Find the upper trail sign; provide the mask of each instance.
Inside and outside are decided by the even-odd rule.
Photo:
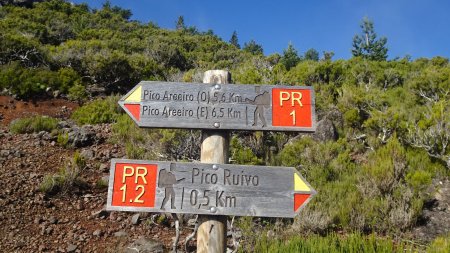
[[[119,104],[132,118],[140,127],[171,128],[250,130],[293,131],[314,132],[316,127],[314,93],[312,87],[295,86],[261,85],[251,85],[180,83],[156,82],[142,81],[127,94],[119,100]]]
[[[212,215],[261,216],[268,217],[294,217],[316,192],[296,171],[295,168],[285,167],[253,166],[222,164],[162,162],[138,160],[112,159],[111,166],[107,205],[107,210],[143,212],[161,212],[207,214]]]

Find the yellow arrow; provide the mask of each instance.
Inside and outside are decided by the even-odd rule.
[[[139,86],[138,88],[133,91],[134,92],[130,94],[125,100],[125,102],[140,102],[141,100],[141,96],[142,86]]]
[[[297,191],[311,191],[311,190],[302,179],[297,173],[294,173],[294,190]]]

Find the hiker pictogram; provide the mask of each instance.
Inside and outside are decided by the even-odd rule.
[[[270,93],[266,91],[265,90],[262,94],[260,91],[260,86],[255,86],[255,90],[256,94],[259,94],[252,100],[246,98],[246,102],[256,106],[256,108],[254,112],[254,122],[251,126],[257,126],[258,122],[258,118],[262,123],[262,127],[264,127],[267,125],[266,120],[264,114],[266,108],[267,110],[270,106]]]
[[[171,209],[176,209],[175,204],[175,199],[176,195],[173,186],[175,184],[185,179],[183,178],[177,180],[173,172],[175,172],[176,167],[175,163],[170,163],[169,170],[169,172],[165,169],[160,170],[159,174],[158,187],[163,188],[164,188],[165,193],[164,194],[164,198],[162,202],[161,209],[165,209],[164,207],[169,200],[170,198],[171,205]]]

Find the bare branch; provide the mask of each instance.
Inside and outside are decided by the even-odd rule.
[[[184,249],[185,247],[185,252],[188,252],[188,247],[187,249],[189,241],[193,239],[195,236],[197,232],[199,226],[198,221],[198,215],[196,215],[195,222],[194,230],[193,231],[190,235],[186,237],[185,242]]]
[[[439,95],[435,93],[430,95],[433,95],[431,96],[429,95],[421,89],[419,91],[419,95],[424,98],[430,102],[434,103],[438,101],[439,101]]]
[[[239,242],[237,239],[236,233],[235,229],[233,225],[234,223],[235,217],[234,215],[230,223],[230,227],[233,243],[234,248],[232,252],[232,253],[236,253],[238,251],[240,243]]]
[[[175,223],[176,235],[175,239],[173,243],[173,248],[172,252],[175,253],[177,252],[177,246],[179,241],[180,235],[180,227],[179,220],[177,215],[173,215],[174,219],[175,219]]]

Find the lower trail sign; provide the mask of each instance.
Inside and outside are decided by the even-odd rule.
[[[107,210],[116,211],[189,213],[198,214],[252,216],[277,217],[294,217],[316,192],[296,171],[294,167],[284,167],[252,166],[224,164],[188,163],[146,161],[142,160],[112,159],[111,166],[107,205]]]

